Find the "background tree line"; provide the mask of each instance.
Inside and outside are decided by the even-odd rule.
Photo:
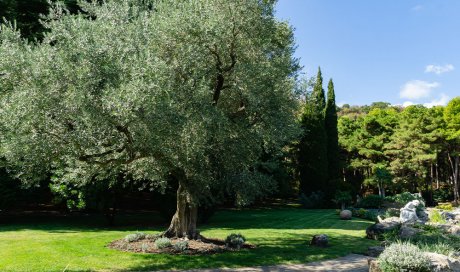
[[[421,192],[429,202],[453,200],[458,201],[458,170],[459,164],[460,96],[451,100],[446,107],[440,106],[429,108],[419,105],[410,106],[405,108],[380,102],[367,106],[354,106],[344,105],[338,112],[339,116],[338,127],[342,161],[343,180],[354,194],[362,194],[367,191],[371,191],[383,196],[404,191]]]

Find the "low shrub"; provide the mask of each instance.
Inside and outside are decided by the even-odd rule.
[[[427,259],[422,252],[418,247],[407,242],[396,242],[387,247],[379,257],[378,257],[380,269],[384,272],[392,272],[409,271],[426,272],[430,271],[429,264]]]
[[[174,250],[177,251],[181,252],[185,251],[189,248],[189,244],[188,241],[178,241],[180,242],[176,242],[173,246]]]
[[[377,211],[367,210],[364,215],[363,218],[369,220],[373,221],[377,221],[378,219],[378,217],[379,213]]]
[[[414,194],[407,192],[402,192],[404,193],[397,194],[393,196],[389,196],[385,198],[386,200],[391,202],[395,202],[399,204],[404,205],[411,201],[416,200],[418,200],[424,203],[425,203],[424,199],[418,194]]]
[[[453,203],[442,203],[444,204],[440,204],[435,208],[448,211],[452,211],[454,208],[452,204]]]
[[[379,208],[382,206],[384,199],[384,198],[378,195],[368,195],[360,200],[357,204],[358,207],[365,208]]]
[[[455,247],[447,243],[441,242],[437,242],[439,243],[429,244],[428,243],[422,244],[424,243],[419,244],[419,248],[423,251],[427,252],[431,252],[441,254],[448,256],[452,256],[456,251]]]
[[[395,208],[390,208],[385,211],[384,216],[385,218],[394,217],[399,217],[400,215],[400,210]]]
[[[239,248],[238,249],[244,244],[246,240],[244,236],[240,234],[235,234],[233,233],[226,237],[225,243],[227,247],[235,248]]]
[[[300,196],[300,201],[303,207],[304,208],[309,209],[316,208],[320,208],[323,206],[324,200],[324,193],[320,192],[322,191],[316,191],[318,192],[313,192],[308,196],[302,193]]]
[[[454,200],[454,198],[453,191],[449,188],[439,188],[433,192],[433,200],[439,203],[440,202],[446,202]]]
[[[146,234],[145,237],[145,239],[154,241],[155,240],[161,237],[161,234]]]
[[[168,238],[164,237],[162,238],[158,238],[154,243],[157,249],[161,249],[166,248],[171,246],[171,240]]]
[[[146,235],[145,233],[139,232],[138,233],[130,234],[126,235],[124,239],[125,241],[129,243],[131,242],[135,242],[140,240],[145,239]]]
[[[398,226],[393,229],[390,230],[383,233],[380,238],[385,241],[390,243],[400,240],[399,235],[401,227],[402,226]]]
[[[148,251],[149,247],[148,244],[144,243],[142,243],[141,248],[142,252],[144,252],[144,253]]]
[[[432,210],[432,211],[429,216],[430,222],[434,223],[445,224],[446,222],[446,220],[442,217],[441,213],[437,210]]]

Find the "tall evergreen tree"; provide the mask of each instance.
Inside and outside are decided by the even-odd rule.
[[[299,164],[300,188],[302,193],[307,194],[316,191],[321,191],[327,193],[327,183],[328,177],[327,173],[328,169],[327,164],[327,144],[324,117],[324,111],[326,102],[324,90],[322,86],[322,76],[321,71],[319,68],[314,87],[312,92],[306,95],[306,103],[301,116],[301,123],[303,130],[303,134],[300,141],[299,152]]]
[[[340,178],[340,167],[339,148],[338,139],[337,116],[337,111],[335,99],[335,94],[333,81],[334,80],[330,79],[328,85],[327,101],[326,105],[325,114],[325,127],[327,138],[327,158],[328,164],[329,186],[329,190],[334,190],[337,186],[337,184]]]

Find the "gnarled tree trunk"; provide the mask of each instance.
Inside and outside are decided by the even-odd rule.
[[[197,220],[197,206],[194,201],[193,197],[187,189],[186,185],[180,180],[177,192],[177,203],[176,212],[173,217],[170,224],[169,228],[165,231],[163,235],[167,237],[186,237],[189,239],[196,239],[200,238],[199,233],[196,228]]]

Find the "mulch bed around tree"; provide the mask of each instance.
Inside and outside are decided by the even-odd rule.
[[[183,241],[185,240],[181,238],[172,238],[171,241],[172,246],[165,248],[161,249],[157,249],[155,245],[155,239],[147,239],[147,238],[132,242],[128,242],[124,239],[115,240],[106,246],[110,248],[122,251],[140,253],[150,253],[157,254],[164,253],[176,255],[200,255],[213,254],[231,251],[236,251],[239,249],[227,247],[223,240],[214,239],[196,240],[188,240],[188,249],[184,251],[175,250],[173,246],[176,242]],[[255,248],[255,246],[250,244],[246,243],[240,248],[249,249]]]

